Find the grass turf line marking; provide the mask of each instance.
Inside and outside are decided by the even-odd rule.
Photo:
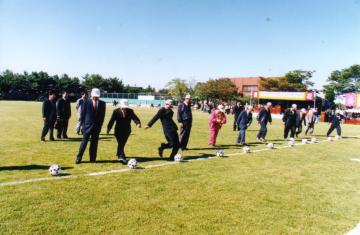
[[[360,233],[360,222],[357,226],[345,234],[346,235],[359,235]]]
[[[0,187],[14,185],[29,183],[45,181],[58,180],[63,179],[76,178],[84,176],[95,176],[108,174],[126,172],[132,170],[129,168],[123,168],[119,169],[116,169],[107,171],[95,172],[88,173],[75,175],[69,175],[57,177],[49,177],[37,178],[22,180],[13,181],[0,183]],[[269,148],[254,150],[249,153],[241,152],[224,155],[226,156],[247,155],[251,153],[254,153],[269,150],[273,150],[285,148],[292,148],[289,146],[281,146],[274,149],[267,149]],[[174,164],[179,164],[176,162],[165,162],[167,163],[163,163],[145,166],[143,169],[150,169],[152,168],[166,166]],[[185,160],[184,162],[188,162],[202,160],[210,159],[215,158],[220,158],[216,156],[204,156],[206,157],[202,157],[194,159]],[[326,142],[332,142],[326,139],[325,140],[317,141],[317,143]],[[300,144],[295,144],[296,146],[303,145],[307,145],[305,144],[299,143]]]
[[[360,159],[358,158],[353,158],[350,160],[360,162]]]

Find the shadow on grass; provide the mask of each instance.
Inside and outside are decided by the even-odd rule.
[[[48,165],[27,165],[23,166],[4,166],[0,167],[0,171],[4,171],[21,170],[45,170],[49,169],[50,166]],[[71,169],[73,168],[71,167],[62,167],[61,166],[62,170]]]
[[[58,139],[55,141],[71,142],[80,142],[82,141],[82,137],[76,137],[74,138],[62,139]],[[115,139],[114,138],[113,136],[109,136],[107,137],[99,137],[99,140],[104,141],[110,141],[111,139]]]

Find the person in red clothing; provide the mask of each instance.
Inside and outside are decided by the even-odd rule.
[[[215,146],[218,133],[222,126],[224,124],[228,121],[227,120],[225,113],[225,108],[223,105],[219,105],[217,108],[212,110],[210,117],[209,125],[210,135],[209,143],[208,144],[212,146]]]

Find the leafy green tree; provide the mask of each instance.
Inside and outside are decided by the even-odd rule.
[[[340,71],[338,70],[333,71],[330,75],[327,80],[330,84],[324,85],[323,90],[325,97],[328,101],[332,102],[334,101],[336,96],[344,93],[355,92],[359,92],[360,90],[360,65],[355,64],[347,68]]]
[[[237,92],[237,88],[230,79],[226,78],[221,78],[219,79],[215,79],[213,80],[211,79],[206,82],[204,86],[205,93],[207,97],[213,100],[222,101],[229,101],[236,98],[238,94]]]
[[[178,78],[174,78],[167,83],[166,88],[167,89],[169,90],[169,93],[168,93],[172,98],[180,101],[185,94],[190,92],[190,89],[186,81],[187,80],[185,80]]]
[[[311,80],[312,76],[315,71],[295,70],[294,71],[290,71],[286,73],[283,77],[266,77],[268,78],[261,77],[260,80],[260,90],[269,91],[297,91],[299,92],[306,91],[312,88],[314,84]]]
[[[104,79],[101,75],[97,74],[87,74],[83,77],[83,81],[81,85],[87,90],[91,90],[93,88],[98,88],[102,90],[103,90],[102,88],[104,84]]]
[[[105,78],[102,89],[105,90],[110,93],[123,93],[124,91],[124,85],[122,81],[116,77],[111,77],[106,79]]]

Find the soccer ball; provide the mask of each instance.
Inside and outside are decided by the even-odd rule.
[[[274,148],[274,144],[272,143],[268,143],[267,146],[267,148],[272,149]]]
[[[136,159],[130,159],[127,164],[129,168],[134,169],[137,167],[137,163]]]
[[[183,159],[181,154],[179,153],[177,153],[174,157],[174,161],[177,162],[181,162]]]
[[[294,145],[294,141],[292,140],[291,139],[288,143],[289,148],[290,147],[293,147]]]
[[[317,141],[317,140],[314,136],[311,140],[312,143],[316,143]]]
[[[219,157],[223,157],[224,155],[224,151],[220,149],[218,150],[216,150],[216,156]]]
[[[338,135],[336,135],[335,138],[337,140],[341,139],[342,137]]]
[[[243,152],[245,153],[249,153],[250,152],[250,148],[248,146],[244,146],[246,147],[243,147]]]
[[[327,139],[329,141],[333,141],[333,139],[330,135]]]
[[[61,171],[61,167],[58,165],[51,165],[49,169],[49,174],[53,176],[55,176],[59,175],[59,174]]]
[[[308,140],[306,139],[302,139],[302,144],[307,144],[308,142]]]

